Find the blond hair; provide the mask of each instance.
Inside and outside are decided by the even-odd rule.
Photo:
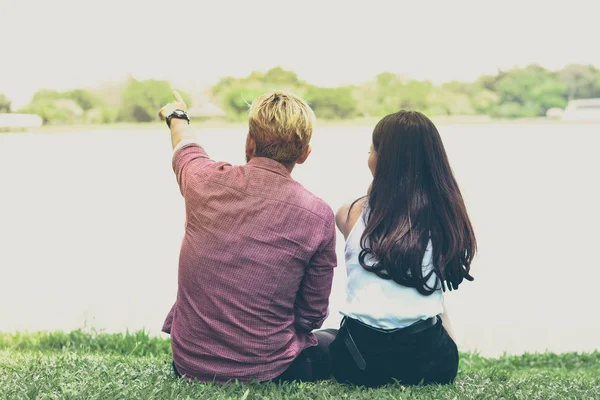
[[[259,97],[254,100],[249,110],[249,133],[256,143],[256,156],[269,158],[282,163],[293,163],[301,157],[308,147],[315,122],[315,114],[304,100],[294,94],[277,91]]]

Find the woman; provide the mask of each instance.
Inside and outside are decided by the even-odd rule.
[[[368,165],[374,178],[366,196],[340,208],[336,215],[336,223],[346,239],[345,254],[348,278],[347,298],[341,313],[345,315],[337,337],[330,347],[333,373],[338,381],[374,387],[398,380],[404,384],[433,383],[451,383],[457,374],[459,356],[443,301],[443,291],[457,289],[463,280],[473,280],[469,273],[471,261],[476,251],[476,241],[463,199],[450,167],[441,138],[434,124],[420,112],[402,111],[384,117],[374,129]]]

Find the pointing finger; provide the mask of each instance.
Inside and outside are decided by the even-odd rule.
[[[178,102],[185,103],[185,102],[181,96],[178,92],[178,91],[174,90],[176,91],[173,91],[173,94],[175,98]]]

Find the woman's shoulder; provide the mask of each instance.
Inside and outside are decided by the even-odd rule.
[[[358,219],[361,215],[368,201],[368,197],[364,197],[345,204],[340,207],[337,211],[335,216],[337,228],[341,231],[345,238],[347,238]]]

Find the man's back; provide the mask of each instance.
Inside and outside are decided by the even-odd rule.
[[[231,379],[266,381],[281,374],[304,348],[317,344],[310,330],[320,327],[326,316],[334,268],[336,264],[334,215],[330,207],[293,180],[284,165],[268,158],[254,157],[244,167],[212,162],[202,148],[196,145],[188,145],[175,151],[173,165],[186,205],[186,228],[180,256],[177,300],[165,322],[164,331],[171,334],[174,361],[180,373],[200,380],[222,382]]]

